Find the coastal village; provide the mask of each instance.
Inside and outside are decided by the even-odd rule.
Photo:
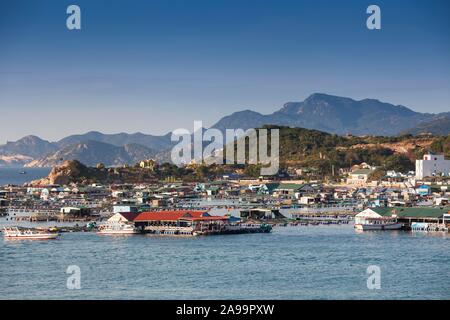
[[[0,208],[3,221],[10,227],[24,221],[39,227],[39,222],[53,223],[69,227],[46,228],[56,231],[93,231],[106,234],[126,234],[145,233],[161,235],[208,235],[242,233],[270,232],[272,227],[287,226],[308,226],[338,224],[354,224],[356,230],[390,230],[396,229],[433,232],[448,232],[450,221],[450,161],[439,155],[429,153],[416,161],[416,171],[404,172],[389,171],[377,180],[370,180],[376,168],[364,162],[340,172],[342,180],[331,182],[298,178],[308,176],[309,168],[292,168],[282,175],[269,179],[261,177],[255,179],[235,172],[225,174],[205,182],[186,182],[168,177],[164,180],[145,183],[73,183],[57,174],[61,168],[55,168],[47,179],[40,180],[20,186],[8,185],[0,188]],[[153,170],[155,165],[153,159],[138,163],[139,170]],[[24,234],[17,228],[4,231],[5,235]],[[70,166],[78,163],[69,161]],[[54,183],[60,181],[67,183]]]

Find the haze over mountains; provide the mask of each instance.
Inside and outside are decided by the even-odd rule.
[[[315,93],[302,102],[288,102],[279,110],[267,116],[254,111],[248,110],[236,112],[219,120],[213,127],[221,130],[242,128],[243,129],[256,128],[267,124],[314,129],[341,135],[345,134],[364,135],[383,135],[390,136],[407,133],[415,134],[430,133],[437,135],[450,135],[450,112],[437,114],[423,113],[416,112],[404,106],[397,106],[372,99],[366,99],[359,101],[348,98]],[[174,144],[170,139],[171,133],[161,136],[157,136],[140,133],[129,134],[125,133],[107,134],[93,131],[85,134],[68,136],[56,142],[50,142],[35,136],[27,136],[15,142],[10,142],[0,146],[0,166],[53,166],[65,160],[78,160],[87,165],[91,166],[101,162],[108,166],[115,166],[135,163],[144,158],[155,158],[159,160],[167,160],[168,151]]]

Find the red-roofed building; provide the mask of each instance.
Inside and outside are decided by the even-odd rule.
[[[162,211],[142,212],[136,217],[135,222],[165,221],[170,222],[176,221],[183,217],[188,218],[194,218],[211,216],[207,212],[203,211],[181,210],[177,210],[173,211]]]
[[[166,231],[171,229],[167,228],[173,228],[173,230],[182,231],[186,233],[208,229],[209,230],[220,230],[228,221],[230,217],[222,216],[212,216],[208,213],[204,211],[180,210],[175,211],[164,211],[142,212],[134,219],[135,226],[145,231],[157,233],[160,230],[164,229]]]

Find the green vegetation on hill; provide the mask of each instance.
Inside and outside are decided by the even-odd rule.
[[[349,168],[362,162],[379,167],[384,170],[394,170],[404,172],[414,170],[415,165],[414,161],[428,151],[450,155],[450,137],[414,137],[410,134],[396,137],[372,136],[341,136],[314,130],[276,126],[263,126],[263,128],[272,129],[278,128],[280,132],[280,164],[282,168],[295,167],[307,167],[316,169],[319,176],[331,175],[334,169],[335,176],[339,168]]]
[[[414,161],[426,152],[443,153],[450,157],[450,136],[442,137],[415,137],[408,135],[398,137],[352,136],[341,136],[314,130],[273,126],[265,126],[264,128],[280,130],[280,168],[283,172],[289,168],[309,168],[319,179],[333,175],[337,176],[340,168],[348,168],[363,162],[378,167],[376,176],[381,177],[386,170],[393,170],[403,172],[414,170]],[[152,182],[170,179],[189,181],[205,181],[225,174],[233,172],[250,177],[259,177],[261,165],[215,165],[195,164],[181,167],[168,163],[157,164],[152,169],[140,168],[139,165],[108,168],[100,164],[95,168],[89,168],[76,161],[68,161],[63,166],[54,168],[50,175],[49,182],[54,183],[81,182],[122,183]],[[234,144],[235,149],[238,144]]]
[[[432,143],[430,147],[430,151],[431,151],[438,154],[443,154],[447,157],[450,157],[450,135],[446,135],[448,136],[439,137],[435,138]]]

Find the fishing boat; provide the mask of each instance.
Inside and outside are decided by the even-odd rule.
[[[122,235],[137,234],[141,232],[134,226],[135,225],[124,223],[112,222],[108,222],[99,226],[97,234],[110,235]]]
[[[366,231],[373,230],[398,230],[402,228],[403,224],[398,222],[396,217],[381,217],[377,218],[371,217],[356,217],[354,226],[356,230]]]
[[[42,231],[30,229],[20,229],[17,227],[4,227],[3,230],[4,238],[9,239],[21,239],[40,240],[44,240],[55,239],[60,235],[57,233],[53,233],[46,231]]]

